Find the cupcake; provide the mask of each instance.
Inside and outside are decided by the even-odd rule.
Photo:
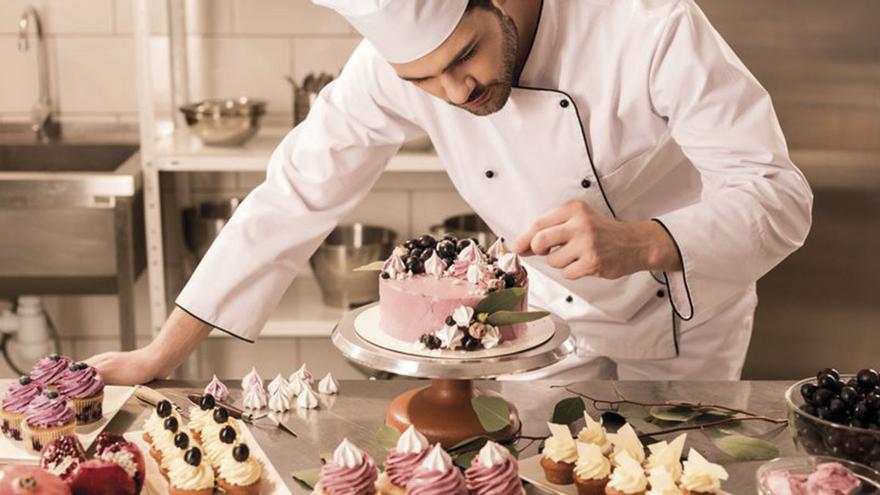
[[[262,465],[250,455],[249,447],[243,443],[239,443],[232,448],[230,452],[223,456],[217,469],[217,481],[220,488],[228,495],[258,495],[260,490],[262,471]]]
[[[429,444],[426,438],[414,428],[411,424],[400,437],[394,449],[390,452],[385,461],[385,469],[379,480],[379,495],[404,495],[406,485],[411,479],[415,470],[423,461],[429,451]]]
[[[167,465],[178,452],[175,446],[175,437],[180,430],[181,432],[181,426],[175,417],[167,417],[163,423],[163,429],[152,436],[152,442],[150,446],[150,454],[156,460],[160,467],[167,468]]]
[[[611,458],[614,465],[618,465],[617,458],[619,454],[626,452],[634,460],[641,464],[645,461],[645,452],[642,444],[633,428],[627,423],[622,426],[616,433],[607,435],[613,446],[613,453]]]
[[[407,485],[406,495],[429,495],[441,493],[445,495],[468,495],[468,490],[463,476],[459,469],[453,465],[450,457],[438,443],[429,452],[423,461],[415,471],[412,478]]]
[[[28,407],[21,425],[22,436],[26,448],[33,453],[39,453],[45,445],[57,438],[73,433],[76,423],[75,413],[69,405],[67,400],[56,392],[48,391],[34,398]]]
[[[672,474],[665,467],[655,467],[649,470],[648,479],[648,483],[650,488],[645,495],[682,495],[682,491],[678,487]]]
[[[217,407],[212,412],[210,420],[205,423],[201,432],[201,438],[217,438],[218,435],[221,429],[228,426],[233,429],[236,433],[240,433],[234,418],[230,418],[228,410],[222,407]]]
[[[192,437],[190,432],[183,430],[179,430],[172,435],[164,436],[157,446],[161,453],[162,460],[160,466],[161,472],[167,473],[175,459],[179,459],[183,458],[187,451],[193,447],[201,447]]]
[[[632,458],[627,451],[621,451],[616,457],[617,465],[612,472],[605,490],[605,495],[644,495],[648,485],[648,482],[640,462]]]
[[[602,454],[607,456],[611,453],[612,447],[601,419],[597,422],[586,412],[584,412],[585,425],[578,434],[577,441],[583,443],[594,444],[600,447]]]
[[[216,405],[215,399],[213,395],[206,393],[200,397],[198,405],[191,405],[189,412],[189,421],[188,425],[196,440],[201,441],[201,435],[203,430],[212,420],[213,411]]]
[[[548,482],[556,484],[565,485],[573,483],[573,471],[577,456],[577,449],[576,444],[567,426],[550,423],[548,425],[552,436],[546,440],[542,458],[540,462]]]
[[[71,361],[68,357],[57,354],[52,354],[41,359],[35,364],[30,373],[30,378],[44,388],[55,389],[61,377],[71,363]]]
[[[224,401],[228,398],[229,394],[227,386],[223,382],[218,379],[216,375],[213,375],[212,379],[209,383],[204,390],[204,394],[209,394],[213,396],[217,401]]]
[[[602,449],[598,444],[578,442],[577,447],[578,453],[578,457],[573,471],[574,481],[579,495],[603,495],[607,486],[611,472],[611,462],[603,453]]]
[[[170,417],[174,417],[178,424],[182,423],[182,419],[177,411],[174,410],[170,402],[165,399],[159,402],[143,425],[144,434],[142,435],[145,442],[148,444],[153,444],[153,437],[162,432],[164,428],[164,421]]]
[[[169,465],[167,475],[170,495],[212,495],[215,479],[213,470],[208,464],[202,461],[202,455],[199,447],[192,447],[186,451],[182,457],[174,459]]]
[[[231,426],[227,425],[218,432],[216,436],[206,437],[203,446],[203,452],[213,468],[217,469],[223,456],[231,451],[238,436],[240,433]]]
[[[69,366],[60,379],[57,385],[59,392],[70,400],[76,414],[76,421],[78,425],[90,424],[101,419],[103,415],[102,404],[104,396],[104,381],[96,369],[84,363],[76,363]]]
[[[524,495],[525,493],[522,483],[519,479],[517,461],[513,459],[508,450],[494,442],[488,441],[473,460],[470,467],[465,471],[465,484],[471,495]]]
[[[652,469],[658,467],[664,468],[672,477],[674,482],[678,482],[682,474],[682,466],[680,461],[687,435],[684,432],[669,443],[663,441],[647,446],[650,453],[645,464],[646,470],[650,471]]]
[[[722,466],[709,462],[695,450],[691,448],[686,461],[684,461],[684,467],[680,482],[681,487],[685,495],[705,495],[718,493],[720,490],[721,480],[728,480],[728,474]]]
[[[378,471],[372,458],[346,439],[340,443],[334,452],[332,460],[322,467],[319,476],[319,481],[314,490],[314,495],[326,495],[343,493],[347,495],[372,495],[376,493],[376,482],[378,478]]]
[[[3,435],[14,440],[21,440],[21,423],[25,416],[26,410],[35,397],[39,396],[43,390],[40,384],[34,381],[28,376],[21,376],[18,382],[11,385],[7,389],[0,404],[0,425]]]

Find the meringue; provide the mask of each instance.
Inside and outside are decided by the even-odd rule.
[[[289,394],[293,397],[299,396],[303,389],[309,385],[299,377],[293,376],[292,377],[288,384],[288,390]]]
[[[216,375],[213,375],[212,379],[208,385],[204,388],[204,393],[212,395],[216,400],[221,401],[225,401],[229,394],[228,388],[218,379]]]
[[[291,407],[291,397],[286,389],[280,388],[273,393],[269,399],[268,404],[270,410],[279,414],[288,411]]]
[[[301,409],[313,409],[318,407],[318,399],[312,390],[311,387],[306,384],[302,391],[297,398],[297,407]]]
[[[289,382],[280,374],[277,374],[275,378],[269,383],[268,387],[268,391],[270,395],[274,395],[279,389],[287,390],[289,386]]]
[[[454,310],[452,315],[453,319],[458,326],[466,327],[470,325],[471,320],[474,314],[474,309],[470,307],[466,306],[459,306]]]
[[[262,379],[256,369],[252,367],[251,371],[246,374],[242,379],[241,383],[242,389],[246,390],[252,387],[259,385],[260,388],[262,388],[264,383]]]
[[[444,274],[447,267],[445,263],[438,255],[436,251],[434,251],[430,258],[424,263],[425,273],[437,279],[441,278]]]
[[[433,334],[440,340],[440,347],[444,349],[454,350],[460,347],[462,338],[464,334],[459,328],[460,327],[454,325],[452,326],[447,325]]]
[[[298,377],[304,382],[310,385],[314,384],[314,378],[311,372],[309,372],[305,363],[301,367],[290,376],[289,381],[293,381],[294,377]]]
[[[490,256],[500,260],[500,258],[509,252],[503,238],[498,238],[489,248],[486,253]]]
[[[265,408],[267,404],[267,399],[266,394],[263,388],[254,386],[245,390],[243,400],[243,404],[246,409],[257,410]]]
[[[322,394],[329,395],[333,395],[338,393],[339,389],[339,384],[334,378],[331,373],[328,372],[318,383],[318,392]]]

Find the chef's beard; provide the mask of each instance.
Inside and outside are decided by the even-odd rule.
[[[469,101],[476,99],[485,91],[493,91],[488,100],[478,107],[474,108],[466,104],[457,106],[479,116],[484,116],[492,114],[502,109],[509,98],[514,83],[518,36],[516,25],[510,17],[496,9],[494,12],[501,25],[502,33],[501,75],[496,79],[486,84],[479,84],[472,92]]]

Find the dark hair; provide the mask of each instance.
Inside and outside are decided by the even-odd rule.
[[[493,10],[491,11],[497,10],[497,7],[493,4],[492,0],[469,0],[465,10],[471,10],[477,8],[483,8],[489,10]]]

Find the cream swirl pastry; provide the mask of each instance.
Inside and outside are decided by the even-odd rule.
[[[547,423],[552,435],[545,441],[543,456],[555,462],[573,464],[576,462],[578,454],[576,444],[567,426],[551,423]]]
[[[628,423],[622,426],[616,433],[607,435],[614,448],[612,459],[615,465],[619,465],[617,458],[620,453],[624,452],[628,453],[630,457],[639,463],[644,462],[645,458],[644,448],[636,433]]]
[[[319,476],[319,484],[324,493],[328,495],[373,495],[376,491],[376,482],[378,478],[378,471],[374,462],[367,454],[363,452],[346,438],[340,444],[334,452],[333,459],[322,467]]]
[[[650,453],[646,463],[646,469],[650,470],[656,467],[664,467],[672,476],[674,481],[678,482],[682,474],[682,468],[680,460],[685,444],[687,435],[683,433],[677,437],[671,442],[662,441],[648,446]]]
[[[79,363],[68,368],[60,378],[57,383],[58,391],[66,397],[74,399],[80,399],[94,397],[103,392],[104,386],[104,381],[96,369],[83,363]]]
[[[578,434],[577,441],[583,443],[594,444],[598,446],[603,454],[607,455],[611,452],[612,446],[610,441],[608,440],[606,431],[603,425],[602,419],[595,421],[585,410],[584,415],[585,425]]]
[[[519,478],[517,464],[510,454],[508,450],[494,442],[488,441],[473,460],[470,467],[465,471],[465,478],[466,486],[471,495],[520,495],[524,493],[522,484]]]
[[[603,480],[609,477],[611,473],[611,462],[603,453],[600,447],[596,444],[579,442],[577,443],[578,457],[574,469],[574,474],[579,478],[583,480]]]
[[[438,443],[429,452],[422,463],[415,471],[412,478],[406,486],[406,495],[467,495],[468,491],[462,474],[452,463],[451,459]]]
[[[679,489],[673,476],[665,467],[658,466],[649,470],[648,481],[650,488],[645,495],[682,495],[682,491]]]
[[[214,485],[214,473],[210,466],[202,460],[201,450],[197,447],[192,447],[181,457],[177,457],[170,462],[168,466],[168,475],[169,483],[175,488],[182,490],[191,490],[196,491],[212,489]]]
[[[457,260],[465,262],[469,264],[480,263],[485,262],[484,256],[478,245],[473,242],[469,242],[467,246],[465,246],[457,256]]]
[[[264,409],[267,405],[267,398],[266,393],[262,387],[256,387],[256,386],[245,390],[243,400],[243,404],[246,409],[257,410]]]
[[[228,397],[229,394],[227,386],[220,381],[216,375],[213,375],[212,379],[209,383],[204,390],[204,394],[209,394],[213,396],[216,400],[221,401],[225,401]]]
[[[302,391],[297,398],[297,407],[301,409],[313,409],[318,407],[319,403],[317,396],[315,395],[310,386],[306,385],[305,386]]]
[[[416,469],[423,461],[429,451],[429,444],[426,438],[411,425],[410,425],[399,438],[395,448],[387,457],[385,463],[385,474],[393,484],[399,487],[405,487],[412,477]]]
[[[241,383],[242,389],[245,390],[256,387],[263,388],[264,386],[264,382],[255,368],[256,367],[252,367],[251,371],[249,372],[242,378]]]
[[[722,480],[728,480],[728,474],[722,466],[709,462],[692,447],[689,451],[687,460],[684,463],[684,468],[680,483],[682,488],[690,492],[695,493],[707,494],[719,492]]]
[[[253,485],[259,481],[262,473],[262,466],[250,453],[249,447],[243,443],[239,443],[233,447],[230,451],[222,456],[217,470],[219,478],[234,486],[248,486]]]
[[[274,395],[279,389],[284,391],[285,395],[288,393],[289,383],[281,374],[277,374],[275,378],[270,382],[267,388],[269,395]]]
[[[436,251],[433,251],[433,253],[425,263],[424,265],[425,273],[437,279],[441,278],[444,274],[447,267],[445,263],[438,255]]]
[[[311,386],[314,382],[314,378],[311,372],[307,368],[307,366],[304,362],[299,369],[293,373],[290,377],[290,381],[294,381],[293,380],[295,376],[305,383]]]
[[[318,393],[326,395],[334,395],[338,393],[339,389],[339,384],[335,379],[329,371],[318,383]]]
[[[616,455],[617,466],[612,472],[607,486],[624,494],[635,494],[644,493],[647,488],[648,482],[640,462],[632,458],[628,451],[623,451]]]

